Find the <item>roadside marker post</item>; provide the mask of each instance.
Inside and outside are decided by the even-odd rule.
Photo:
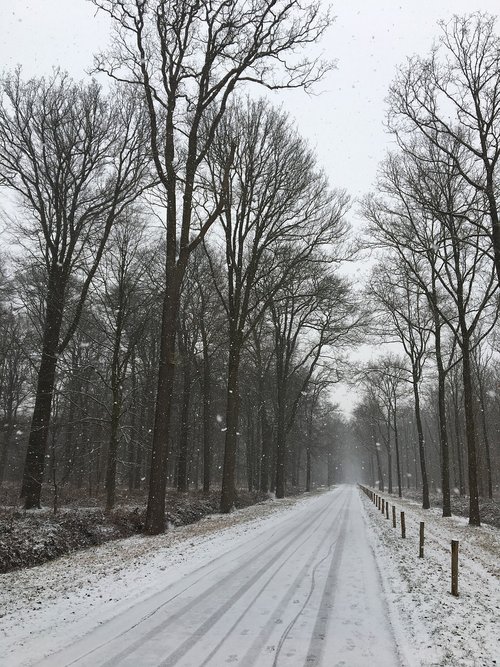
[[[458,560],[459,540],[452,540],[451,543],[451,594],[456,597],[459,595],[458,590]]]
[[[419,558],[423,558],[424,556],[424,537],[425,523],[420,521],[419,545]]]

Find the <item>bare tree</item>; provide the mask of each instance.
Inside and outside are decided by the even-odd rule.
[[[424,364],[428,354],[428,345],[432,330],[433,317],[428,305],[425,293],[414,280],[407,266],[395,257],[384,255],[382,262],[378,265],[373,273],[369,288],[369,292],[375,299],[383,313],[381,327],[378,332],[386,335],[394,334],[402,345],[411,366],[411,380],[413,391],[415,416],[418,438],[420,466],[422,481],[422,507],[427,510],[430,506],[425,450],[425,442],[421,414],[420,386],[422,378]]]
[[[318,1],[303,6],[298,0],[257,0],[249,5],[243,0],[219,2],[198,1],[173,3],[168,0],[93,0],[95,5],[109,14],[115,28],[111,50],[97,59],[97,68],[118,80],[138,88],[151,124],[151,148],[166,212],[166,243],[165,288],[156,410],[153,436],[151,478],[145,531],[152,534],[164,531],[166,475],[172,394],[174,386],[176,325],[183,277],[191,254],[224,209],[224,202],[214,193],[208,198],[200,180],[205,159],[233,92],[242,82],[255,82],[271,88],[309,87],[330,68],[329,64],[306,58],[299,60],[296,54],[302,47],[318,40],[331,22],[330,17],[321,13]],[[229,153],[226,173],[233,158]]]
[[[422,135],[440,151],[446,154],[463,180],[484,197],[489,218],[475,221],[488,231],[492,241],[492,252],[498,280],[500,281],[500,222],[498,200],[498,166],[500,154],[500,38],[496,32],[496,16],[477,12],[466,16],[456,16],[447,23],[440,22],[441,34],[439,42],[427,57],[412,57],[400,71],[390,90],[389,101],[389,124],[402,146],[410,150],[416,132]]]
[[[405,358],[392,354],[387,354],[374,362],[366,365],[360,372],[361,383],[369,390],[369,393],[382,408],[385,412],[385,417],[387,434],[385,440],[388,457],[389,479],[389,493],[392,493],[392,476],[391,463],[392,459],[391,432],[393,432],[396,457],[396,469],[399,497],[402,497],[401,455],[398,422],[398,412],[400,405],[407,397],[407,387],[409,372]]]
[[[337,354],[345,344],[354,342],[354,334],[362,322],[362,314],[348,283],[331,273],[317,256],[316,263],[298,265],[299,270],[277,291],[271,305],[271,317],[273,324],[275,341],[276,406],[276,497],[283,498],[285,493],[287,464],[287,438],[302,400],[326,350],[335,350]]]
[[[43,271],[44,287],[42,350],[30,435],[24,471],[22,491],[26,508],[39,506],[58,354],[62,353],[75,331],[89,288],[105,247],[113,222],[125,207],[140,194],[149,163],[144,154],[147,128],[132,99],[122,94],[113,102],[105,97],[96,83],[80,84],[72,82],[66,74],[57,71],[48,79],[22,80],[20,70],[1,79],[0,126],[0,170],[3,174],[5,186],[15,193],[27,213],[20,229]],[[68,304],[68,284],[77,275],[80,279],[80,287]]]
[[[110,427],[105,476],[106,494],[106,510],[110,511],[115,506],[116,476],[123,418],[126,407],[125,387],[135,349],[144,333],[152,308],[152,293],[147,282],[147,268],[152,261],[153,254],[148,247],[148,240],[144,222],[139,212],[130,209],[115,224],[110,236],[110,245],[97,272],[92,311],[97,329],[100,335],[100,349],[107,362],[103,378],[110,394],[110,403],[108,410]]]
[[[438,149],[431,141],[414,142],[411,151],[388,161],[381,187],[388,197],[368,200],[365,209],[366,216],[372,223],[371,229],[378,242],[394,249],[428,299],[435,321],[436,359],[438,363],[440,425],[442,453],[443,495],[443,512],[450,513],[449,488],[449,456],[446,429],[446,414],[444,384],[446,372],[441,353],[441,329],[447,327],[452,337],[451,358],[455,344],[461,352],[467,437],[470,504],[470,523],[478,526],[480,522],[477,480],[477,452],[474,420],[471,351],[478,342],[479,323],[484,323],[480,337],[486,336],[496,322],[498,281],[494,280],[495,272],[491,259],[491,239],[484,231],[484,214],[483,197],[464,180],[449,152]],[[455,145],[455,150],[462,154],[464,148]]]
[[[493,356],[493,350],[485,345],[478,344],[473,350],[472,355],[472,364],[474,379],[476,384],[479,401],[480,413],[479,418],[481,426],[482,436],[482,443],[484,448],[487,485],[487,493],[489,500],[493,499],[493,471],[490,438],[488,427],[488,408],[491,403],[491,394],[495,395],[495,391],[491,388],[493,384],[492,379],[492,370],[490,368]]]
[[[370,456],[370,462],[373,484],[377,483],[379,490],[383,492],[385,488],[383,463],[381,457],[381,452],[380,435],[382,432],[381,422],[384,417],[382,408],[373,392],[367,387],[360,403],[355,406],[351,422],[356,438],[365,451],[366,449]],[[376,471],[373,465],[373,455],[375,455],[376,465]]]
[[[203,246],[196,251],[190,269],[198,296],[197,311],[199,330],[199,342],[198,351],[202,354],[196,354],[194,359],[201,388],[203,407],[203,489],[204,493],[208,493],[211,485],[212,473],[214,423],[214,369],[216,356],[220,356],[226,341],[225,335],[220,336],[225,327],[225,313],[212,280],[208,279],[211,274],[210,260]]]
[[[234,484],[236,447],[239,415],[239,369],[243,346],[266,311],[278,290],[316,254],[317,249],[328,243],[336,243],[336,251],[330,259],[339,258],[347,230],[343,219],[348,200],[344,193],[330,191],[323,175],[315,171],[314,157],[284,114],[273,109],[263,100],[233,107],[220,127],[210,155],[215,190],[220,188],[228,204],[220,220],[224,237],[227,271],[224,286],[217,286],[227,316],[229,347],[225,450],[221,510],[228,513],[234,503],[235,491]],[[228,180],[223,174],[231,145],[234,149],[233,166]]]

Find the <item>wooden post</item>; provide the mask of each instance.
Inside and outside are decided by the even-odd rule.
[[[386,500],[382,499],[381,510],[382,513],[384,513],[385,509],[385,501]]]
[[[451,543],[451,595],[458,597],[458,558],[459,540],[452,540]]]
[[[395,505],[392,505],[392,517],[393,527],[396,528],[396,509]]]
[[[419,558],[423,558],[424,556],[424,529],[425,525],[424,522],[420,522],[419,544]]]
[[[386,519],[389,519],[389,504],[386,500]]]
[[[403,539],[406,538],[405,518],[405,514],[404,511],[401,511],[400,515],[401,525],[401,536]]]

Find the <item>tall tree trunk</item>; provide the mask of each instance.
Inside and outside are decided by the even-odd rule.
[[[334,461],[335,461],[333,449],[333,444],[331,444],[328,449],[327,470],[327,484],[330,488],[334,483]]]
[[[61,330],[64,299],[64,283],[55,274],[50,274],[46,300],[46,310],[42,346],[42,354],[37,379],[36,393],[29,438],[23,474],[21,496],[24,500],[24,509],[40,508],[41,495],[45,462],[56,373],[58,348]]]
[[[203,493],[209,493],[211,481],[212,453],[212,414],[211,416],[212,396],[211,367],[208,346],[208,344],[204,336],[203,343]]]
[[[117,322],[117,328],[114,340],[114,345],[111,372],[111,383],[112,399],[110,433],[106,465],[105,479],[106,495],[106,511],[111,511],[115,505],[116,485],[116,478],[118,451],[120,438],[120,420],[122,408],[123,393],[122,386],[123,379],[120,367],[120,351],[122,343],[122,310],[120,309],[118,313]],[[99,479],[96,484],[99,486]]]
[[[464,407],[468,460],[469,500],[469,525],[480,526],[480,515],[478,485],[477,456],[475,426],[474,415],[472,371],[471,366],[469,337],[463,326],[462,334],[462,365],[464,397]]]
[[[122,404],[122,392],[120,388],[120,381],[118,377],[114,377],[112,381],[112,395],[113,403],[111,412],[110,433],[106,466],[105,480],[106,494],[106,511],[111,511],[115,505],[116,487],[116,474],[117,468],[118,450],[120,438],[119,434],[120,426],[120,419]]]
[[[434,313],[435,341],[435,353],[438,376],[438,404],[439,426],[440,450],[441,476],[442,502],[442,517],[451,517],[450,473],[450,459],[446,416],[445,373],[441,350],[441,323],[437,308],[433,302],[431,304]],[[433,292],[433,298],[438,299]]]
[[[229,353],[226,418],[226,427],[223,472],[221,498],[220,508],[222,513],[229,513],[233,507],[236,499],[235,477],[236,463],[237,437],[240,401],[239,392],[239,370],[242,342],[236,334],[231,337]]]
[[[269,490],[270,470],[272,451],[272,428],[268,419],[264,401],[262,396],[262,392],[260,392],[260,403],[259,407],[261,435],[261,451],[260,474],[260,490],[266,494]]]
[[[306,492],[310,492],[311,490],[311,449],[309,444],[306,449]]]
[[[6,418],[6,422],[3,435],[2,449],[0,457],[0,486],[3,484],[7,470],[8,456],[11,445],[14,428],[14,419],[12,410],[7,410]]]
[[[397,477],[398,483],[398,495],[401,499],[402,495],[402,487],[401,470],[399,444],[399,440],[397,422],[397,418],[396,403],[393,412],[393,423],[395,444],[396,456]]]
[[[136,356],[133,352],[130,362],[130,367],[131,389],[133,404],[130,417],[130,436],[128,446],[127,458],[128,472],[127,478],[128,480],[128,490],[131,491],[134,489],[134,483],[136,460],[136,449],[137,445],[136,440],[137,417],[136,406],[138,398],[137,384]]]
[[[313,406],[311,408],[308,420],[307,431],[306,459],[306,492],[311,492],[311,454],[313,423],[312,425],[313,417]]]
[[[390,422],[390,417],[388,414],[387,421],[387,440],[386,447],[387,451],[388,471],[388,493],[391,494],[393,493],[392,454],[391,447],[390,431],[391,429]]]
[[[461,435],[460,416],[457,391],[453,391],[454,415],[455,434],[456,444],[456,454],[458,471],[459,481],[459,488],[460,496],[464,496],[466,492],[464,478],[464,472],[462,452]]]
[[[425,442],[421,417],[418,378],[414,370],[413,377],[414,407],[418,439],[418,444],[421,476],[422,480],[422,505],[423,509],[429,509],[430,507],[429,489],[428,482],[425,455]]]
[[[285,494],[286,474],[286,436],[285,413],[284,397],[279,397],[280,391],[278,388],[278,402],[277,413],[276,436],[276,498],[284,498]]]
[[[254,437],[252,420],[250,408],[248,400],[247,399],[246,412],[247,431],[246,444],[246,462],[247,484],[248,491],[252,492],[253,488],[254,470],[255,461],[254,450],[255,443],[254,442]]]
[[[137,437],[134,464],[134,472],[133,489],[138,490],[142,487],[143,466],[144,456],[143,454],[148,431],[148,427],[150,423],[149,415],[150,413],[150,409],[146,402],[146,393],[145,391],[140,400],[140,408],[138,422],[138,430],[140,435]]]
[[[479,381],[481,415],[483,436],[483,440],[485,451],[488,494],[488,499],[493,499],[492,469],[490,445],[487,428],[486,407],[486,403],[484,387],[484,383]]]
[[[189,416],[191,388],[191,368],[189,360],[186,359],[184,370],[181,413],[180,418],[180,431],[179,446],[177,466],[177,492],[188,492],[188,452],[189,430]],[[187,349],[185,352],[186,356],[190,353]]]
[[[384,477],[382,465],[379,448],[376,448],[375,452],[376,456],[376,460],[378,473],[378,478],[379,490],[384,493]]]
[[[148,499],[145,524],[145,532],[150,535],[159,534],[165,530],[165,502],[167,479],[167,463],[169,448],[171,413],[175,377],[176,323],[180,298],[179,272],[175,270],[175,257],[167,256],[166,286],[162,312],[162,318],[159,363],[158,380],[153,431]],[[171,253],[175,254],[175,237],[172,245],[172,239],[168,245]]]

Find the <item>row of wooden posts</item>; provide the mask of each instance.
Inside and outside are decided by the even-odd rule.
[[[458,540],[451,540],[451,594],[458,598],[458,552],[459,544]],[[359,484],[361,489],[375,505],[385,518],[389,520],[389,502],[381,496],[370,489]],[[419,539],[419,557],[424,559],[425,522],[420,522]],[[400,511],[400,516],[401,538],[406,539],[406,530],[405,515],[404,511]],[[396,511],[396,506],[392,503],[392,522],[393,528],[397,528]]]

